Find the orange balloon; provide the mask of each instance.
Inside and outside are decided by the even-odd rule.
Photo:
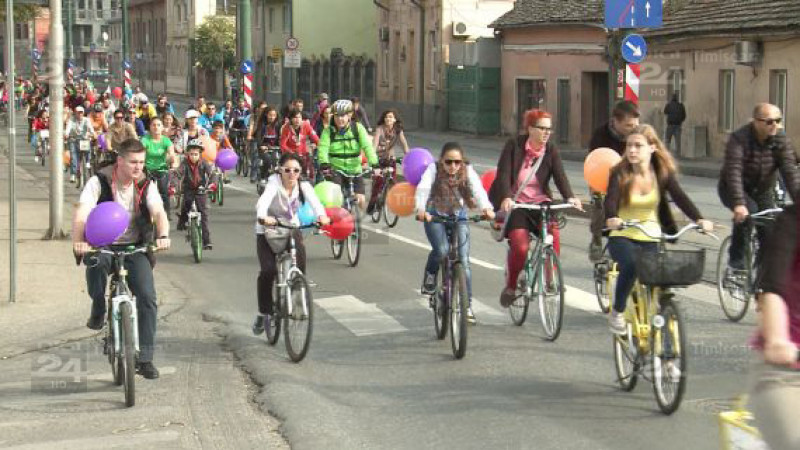
[[[416,187],[407,182],[400,182],[393,186],[388,193],[386,201],[389,208],[395,215],[403,217],[412,215],[414,213],[415,205],[415,195]]]
[[[592,150],[587,157],[584,164],[584,177],[592,190],[601,193],[606,193],[608,187],[610,171],[617,164],[621,161],[621,156],[614,150],[606,147]]]
[[[63,158],[63,162],[65,166],[68,166],[70,164],[71,160],[71,153],[68,151],[64,151]]]
[[[207,136],[203,136],[202,138],[204,149],[201,155],[203,159],[211,163],[215,163],[217,155],[217,144],[214,140]]]

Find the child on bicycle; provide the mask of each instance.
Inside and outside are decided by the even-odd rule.
[[[490,220],[494,218],[494,211],[478,175],[466,159],[462,147],[457,142],[448,142],[443,146],[439,161],[427,167],[416,190],[415,203],[417,219],[424,222],[424,229],[432,248],[427,260],[421,292],[425,295],[434,294],[436,287],[436,276],[442,261],[449,254],[449,242],[447,238],[447,228],[454,225],[432,222],[432,216],[455,216],[461,219],[466,219],[468,210],[477,208]],[[472,293],[471,272],[469,262],[469,227],[467,222],[457,222],[453,231],[459,234],[460,247],[457,252],[465,270],[469,302],[467,318],[470,323],[476,322],[472,307]]]
[[[606,227],[612,230],[608,242],[608,249],[613,260],[617,262],[619,271],[613,305],[609,319],[609,327],[615,334],[625,334],[627,330],[624,314],[627,300],[636,279],[636,266],[635,255],[637,251],[656,252],[659,239],[650,236],[661,236],[662,230],[669,235],[678,231],[669,206],[667,194],[682,211],[706,231],[714,229],[711,222],[703,219],[701,213],[682,189],[677,180],[677,171],[672,157],[652,126],[642,124],[627,137],[623,160],[612,169],[605,204]],[[621,228],[626,221],[638,221],[647,230],[647,234],[638,228]]]
[[[218,154],[221,149],[232,149],[233,147],[227,135],[224,130],[224,125],[225,125],[223,121],[218,120],[213,123],[212,127],[212,131],[210,136],[213,141],[217,144],[216,148]],[[230,182],[230,181],[223,172],[222,175],[222,181],[226,184]]]
[[[187,146],[186,155],[178,170],[179,176],[182,181],[183,204],[177,227],[179,231],[185,230],[189,213],[194,203],[201,216],[202,241],[204,250],[211,250],[212,246],[208,224],[208,210],[205,196],[200,191],[205,189],[214,190],[216,186],[214,172],[210,163],[200,158],[204,148],[201,138],[189,140]]]

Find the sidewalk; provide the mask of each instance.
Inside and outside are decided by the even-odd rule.
[[[36,171],[36,175],[21,167],[20,162],[31,164],[30,152],[23,139],[20,145],[18,141],[17,192],[17,207],[18,235],[17,297],[15,303],[9,303],[9,238],[8,157],[0,152],[0,239],[0,323],[0,359],[6,359],[40,348],[89,337],[98,333],[85,327],[91,303],[86,293],[85,268],[76,266],[69,239],[54,241],[42,239],[49,227],[49,199],[48,182],[44,171]],[[157,272],[156,280],[159,303],[159,316],[163,317],[181,306],[185,296]],[[77,201],[78,191],[68,182],[65,187],[64,229],[68,232],[71,228],[72,204]]]

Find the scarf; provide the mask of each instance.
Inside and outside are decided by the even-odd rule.
[[[437,175],[432,187],[432,200],[434,208],[441,213],[446,214],[453,214],[464,206],[474,209],[477,205],[473,197],[467,174],[466,167],[463,163],[461,168],[455,175],[450,176],[446,171],[441,161],[437,165]]]
[[[188,159],[186,159],[190,172],[191,176],[190,183],[190,188],[195,189],[199,188],[201,180],[200,179],[200,171],[201,159],[195,165]]]
[[[526,141],[525,148],[525,160],[523,166],[527,168],[531,166],[537,158],[541,157],[544,154],[546,147],[544,144],[538,147],[534,147],[530,142],[531,141]]]

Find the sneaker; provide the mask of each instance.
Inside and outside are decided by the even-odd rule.
[[[508,308],[513,304],[516,299],[516,292],[512,289],[505,288],[501,291],[500,300],[500,305],[504,308]]]
[[[589,258],[591,262],[596,263],[602,260],[603,256],[603,249],[602,242],[598,242],[593,239],[589,247]]]
[[[666,369],[666,373],[669,381],[673,383],[679,383],[681,376],[681,371],[671,359],[665,363]]]
[[[436,278],[435,274],[427,273],[426,271],[425,275],[421,290],[422,295],[431,295],[435,293],[436,287]]]
[[[152,362],[149,361],[145,362],[137,362],[136,372],[142,376],[147,379],[155,379],[159,378],[159,373],[157,369]]]
[[[616,312],[612,307],[612,311],[609,315],[609,327],[613,334],[624,335],[627,333],[627,324],[623,313]]]
[[[253,334],[257,336],[262,334],[265,330],[265,326],[264,324],[266,317],[265,315],[258,314],[256,317],[254,322],[252,326],[252,330]]]
[[[35,155],[34,158],[35,163],[38,163],[39,161],[39,156],[37,155]]]
[[[73,174],[71,174],[70,177],[70,181],[71,183],[75,183],[76,179],[75,175]]]
[[[103,315],[97,315],[99,316],[92,315],[88,320],[86,325],[89,329],[96,330],[100,330],[103,328],[105,316]]]
[[[210,244],[204,244],[203,249],[206,250],[212,250],[213,248],[212,244],[208,243]]]
[[[472,307],[470,306],[467,311],[467,319],[468,323],[472,324],[476,324],[477,322],[476,318],[473,311]]]

